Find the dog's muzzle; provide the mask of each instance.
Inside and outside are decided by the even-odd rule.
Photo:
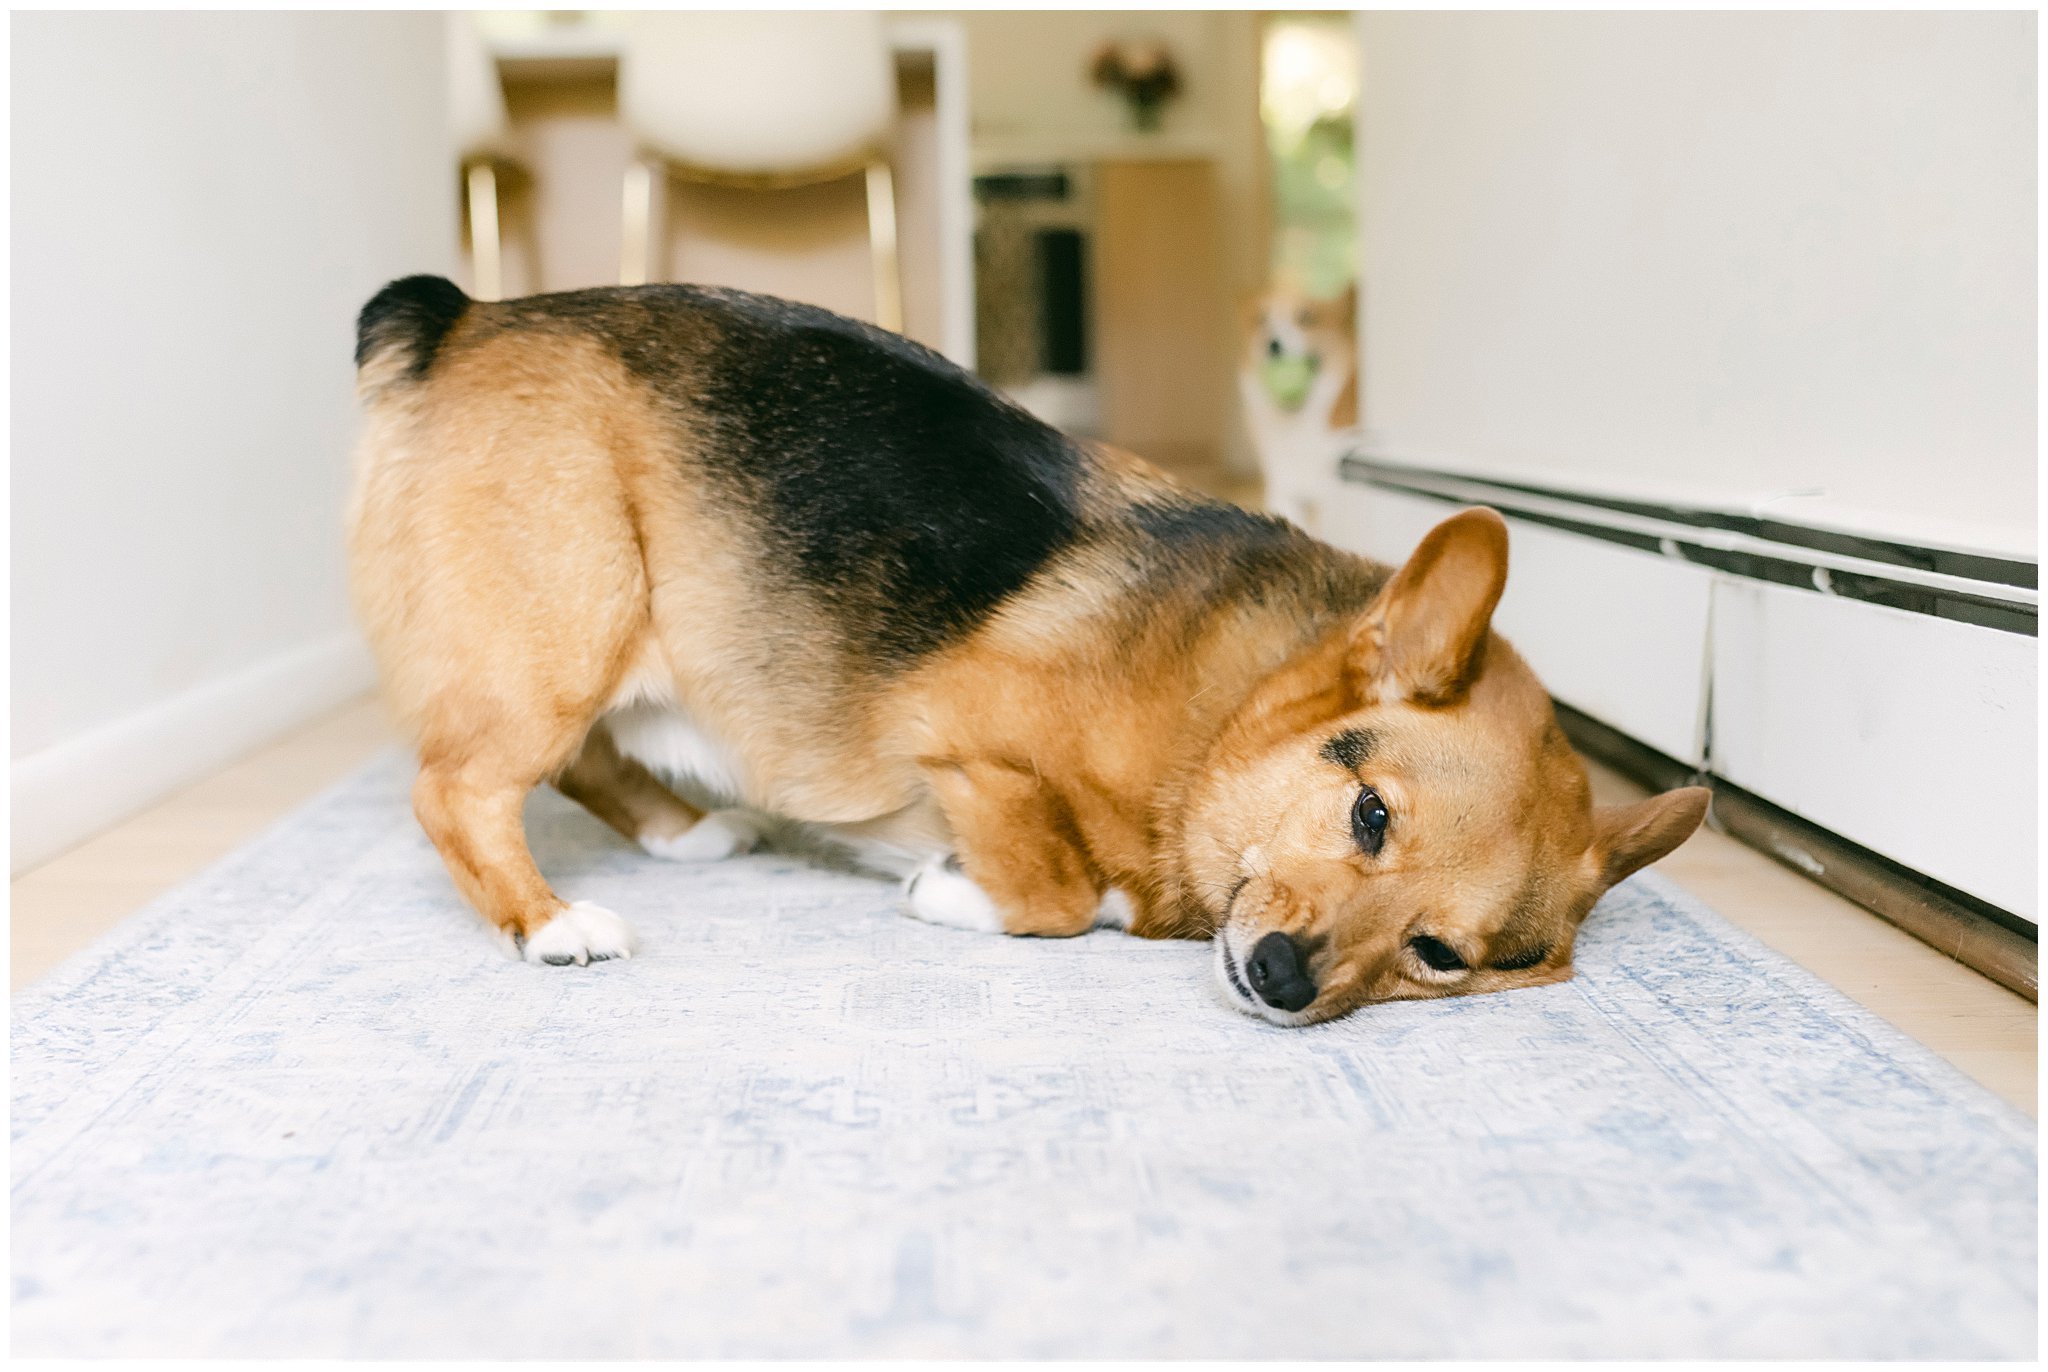
[[[1317,988],[1307,969],[1308,958],[1289,935],[1276,931],[1265,935],[1256,943],[1245,963],[1245,978],[1252,992],[1267,1005],[1291,1013],[1304,1009],[1316,998]]]

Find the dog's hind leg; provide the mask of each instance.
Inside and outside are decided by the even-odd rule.
[[[647,580],[632,519],[599,424],[569,425],[574,396],[558,396],[556,423],[536,431],[506,420],[494,385],[458,404],[459,395],[396,440],[367,480],[353,537],[356,597],[395,716],[416,744],[421,769],[413,793],[415,811],[461,894],[528,962],[576,965],[630,954],[634,935],[622,919],[593,905],[562,901],[542,877],[527,844],[521,813],[527,793],[569,768],[650,633]]]
[[[630,577],[602,595],[587,581],[553,601],[539,599],[495,607],[503,629],[488,635],[477,632],[481,614],[443,620],[445,636],[457,640],[471,671],[444,674],[408,714],[418,721],[420,773],[413,790],[414,810],[463,896],[528,962],[577,965],[631,954],[634,934],[620,917],[587,902],[567,904],[550,889],[528,847],[521,814],[529,791],[573,768],[626,659],[634,609]],[[578,634],[569,628],[579,610],[588,615]]]
[[[529,768],[506,769],[499,758],[480,758],[457,764],[425,760],[413,791],[415,812],[462,894],[508,941],[513,951],[530,962],[570,966],[630,955],[637,943],[629,925],[617,915],[586,901],[571,905],[557,897],[536,867],[525,837],[522,814],[525,797],[539,778],[526,776]]]
[[[527,793],[572,765],[616,685],[645,619],[645,591],[637,560],[608,555],[601,529],[559,541],[579,553],[539,567],[545,557],[504,540],[472,569],[460,563],[422,564],[414,571],[409,616],[398,627],[399,650],[385,653],[387,684],[397,712],[416,735],[421,769],[413,791],[415,812],[464,898],[530,962],[567,965],[629,955],[633,932],[619,917],[589,903],[567,904],[543,880],[527,844],[521,813]]]
[[[555,787],[650,854],[674,861],[710,861],[750,850],[760,839],[760,829],[746,812],[734,808],[704,812],[682,800],[641,763],[622,754],[602,721],[591,729],[575,759],[554,780]]]
[[[550,780],[637,839],[695,834],[696,812],[611,754],[608,735],[591,733],[636,674],[663,660],[653,613],[650,529],[691,530],[698,513],[681,489],[672,418],[653,409],[647,389],[600,342],[570,331],[527,328],[509,307],[472,304],[423,370],[416,364],[373,390],[351,515],[351,585],[394,715],[418,748],[415,810],[461,893],[529,962],[581,964],[631,952],[632,932],[618,917],[589,904],[568,904],[549,889],[527,845],[520,814],[528,792]]]

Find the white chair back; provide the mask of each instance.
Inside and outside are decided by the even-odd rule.
[[[831,11],[798,13],[633,11],[617,76],[619,117],[645,149],[700,175],[790,181],[851,171],[881,153],[892,135],[897,113],[896,76],[883,17],[878,13]]]
[[[502,83],[495,62],[471,14],[452,11],[446,15],[449,108],[453,140],[458,155],[465,160],[502,155],[509,135],[509,119]]]

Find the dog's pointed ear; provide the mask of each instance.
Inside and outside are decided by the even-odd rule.
[[[1489,507],[1471,507],[1447,518],[1431,530],[1367,608],[1353,632],[1350,666],[1361,699],[1407,699],[1430,705],[1447,705],[1462,697],[1478,673],[1492,615],[1506,584],[1508,541],[1504,519]]]
[[[1684,787],[1627,805],[1596,808],[1593,815],[1595,835],[1590,854],[1601,890],[1609,888],[1676,849],[1698,828],[1707,811],[1710,792],[1704,787]]]

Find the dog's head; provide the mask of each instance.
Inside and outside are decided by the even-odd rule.
[[[1241,375],[1256,383],[1267,404],[1284,413],[1295,413],[1311,402],[1318,380],[1334,378],[1339,385],[1350,374],[1355,346],[1355,287],[1334,300],[1310,300],[1289,290],[1275,288],[1250,305],[1246,348],[1240,364]]]
[[[1507,528],[1494,511],[1470,508],[1437,525],[1355,622],[1267,679],[1229,721],[1189,794],[1183,849],[1193,892],[1217,914],[1216,968],[1226,995],[1245,1011],[1282,1024],[1316,1023],[1373,1001],[1443,996],[1543,984],[1569,977],[1575,929],[1604,890],[1682,843],[1705,814],[1707,792],[1687,787],[1623,807],[1593,809],[1584,768],[1558,728],[1548,696],[1526,664],[1488,627],[1506,577]]]

